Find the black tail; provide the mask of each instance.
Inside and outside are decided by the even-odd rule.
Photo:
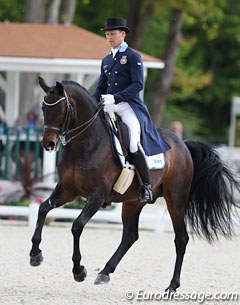
[[[186,213],[186,219],[193,231],[198,235],[205,238],[210,242],[218,238],[218,233],[222,234],[226,237],[231,237],[233,233],[233,226],[232,222],[233,208],[237,207],[233,195],[235,187],[240,192],[240,185],[232,173],[221,160],[217,152],[207,144],[193,141],[184,141],[191,154],[194,166],[194,175],[191,188],[189,205],[188,205]]]

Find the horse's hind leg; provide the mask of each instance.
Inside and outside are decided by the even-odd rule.
[[[37,222],[34,233],[32,239],[32,248],[30,252],[30,265],[33,266],[39,266],[41,263],[43,259],[42,253],[40,249],[39,250],[39,246],[41,242],[42,230],[45,220],[47,213],[52,209],[56,207],[58,207],[64,204],[69,201],[73,200],[74,198],[67,197],[61,185],[57,184],[56,188],[55,189],[49,198],[40,205],[38,213],[38,217]]]
[[[176,291],[176,290],[180,285],[180,275],[184,256],[187,244],[189,239],[184,218],[186,202],[187,202],[188,195],[184,196],[179,196],[177,199],[171,200],[168,198],[164,198],[166,199],[168,208],[173,225],[175,234],[175,238],[176,258],[173,276],[169,286],[166,290],[172,291]]]
[[[142,209],[144,205],[138,202],[134,203],[128,203],[123,203],[122,212],[123,230],[122,239],[120,244],[116,251],[110,259],[106,264],[104,268],[98,275],[94,283],[95,284],[103,284],[109,282],[110,278],[108,273],[113,273],[118,264],[128,250],[132,245],[138,238],[138,230],[139,216]]]

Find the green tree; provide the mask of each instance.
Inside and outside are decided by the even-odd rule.
[[[25,6],[24,0],[7,0],[9,1],[4,0],[0,0],[0,21],[20,22],[22,22],[24,14]]]
[[[176,75],[171,94],[168,100],[168,112],[175,108],[184,109],[186,117],[186,123],[190,116],[191,124],[195,130],[195,136],[216,143],[227,143],[230,113],[231,97],[240,93],[239,83],[238,79],[240,70],[239,52],[240,42],[240,23],[239,19],[240,7],[240,3],[231,0],[227,1],[222,0],[217,2],[217,6],[213,4],[205,13],[197,14],[193,12],[186,14],[183,30],[184,38],[179,54],[175,75]]]

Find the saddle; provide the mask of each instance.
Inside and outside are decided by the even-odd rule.
[[[113,151],[116,156],[116,157],[120,158],[120,162],[123,166],[129,158],[129,150],[130,138],[128,128],[126,124],[122,122],[120,116],[116,113],[109,109],[105,109],[104,111],[105,115],[105,118],[108,124],[108,125],[112,138]]]
[[[116,117],[115,123],[117,131],[117,133],[116,134],[119,140],[122,147],[123,153],[126,156],[128,156],[129,152],[130,138],[128,128],[126,124],[122,122],[122,121],[119,115],[115,113],[115,117]]]
[[[120,117],[110,109],[104,108],[105,117],[112,137],[113,151],[117,157],[122,167],[122,171],[120,175],[113,188],[117,193],[124,194],[131,184],[133,180],[135,173],[135,168],[133,164],[132,165],[131,155],[129,151],[130,138],[127,125],[123,123]],[[152,156],[146,156],[146,160],[148,165],[149,170],[158,170],[163,168],[165,164],[164,153]]]

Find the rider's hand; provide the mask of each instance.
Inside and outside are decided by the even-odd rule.
[[[101,95],[101,99],[102,99],[104,105],[111,105],[115,103],[115,101],[114,96],[110,94],[105,94],[107,95]]]

